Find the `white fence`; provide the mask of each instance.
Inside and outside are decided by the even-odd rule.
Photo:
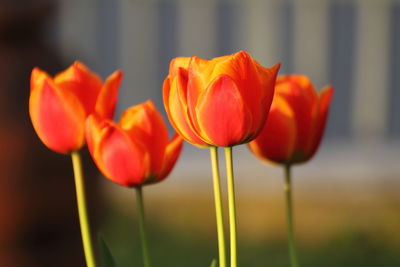
[[[60,2],[60,11],[56,24],[60,48],[65,58],[70,61],[79,57],[104,76],[118,67],[125,70],[120,109],[152,97],[161,108],[161,83],[167,72],[169,60],[174,57],[196,55],[208,58],[245,49],[263,64],[269,66],[278,61],[283,63],[281,73],[295,72],[308,74],[319,89],[328,82],[336,86],[327,133],[328,137],[380,142],[392,137],[400,138],[400,55],[400,5],[397,1],[383,0],[338,1],[328,0],[303,0],[291,1],[269,0],[228,1],[208,0],[153,1],[123,0],[95,0],[73,1],[65,0]]]

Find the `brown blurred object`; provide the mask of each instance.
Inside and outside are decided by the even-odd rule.
[[[32,0],[8,1],[1,0],[0,6],[0,161],[0,267],[34,267],[59,266],[73,267],[85,266],[84,262],[76,204],[74,183],[70,157],[52,152],[41,143],[33,130],[28,113],[29,84],[31,68],[37,66],[53,74],[66,68],[68,64],[62,64],[55,48],[46,44],[44,31],[47,22],[57,10],[57,1],[36,1]],[[96,195],[95,169],[86,169],[89,207]],[[84,166],[92,166],[86,154]]]

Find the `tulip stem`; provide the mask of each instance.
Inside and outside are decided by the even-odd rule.
[[[136,192],[136,196],[137,208],[139,215],[139,227],[141,243],[143,260],[144,267],[150,267],[151,265],[150,257],[149,253],[148,244],[145,226],[144,204],[143,201],[142,186],[137,186],[136,188],[135,186]]]
[[[293,267],[297,267],[299,266],[298,262],[297,255],[294,238],[293,215],[292,189],[291,178],[291,166],[292,165],[289,164],[285,165],[285,179],[284,188],[286,199],[286,214],[287,220],[288,242],[288,246],[290,258],[291,266]]]
[[[210,149],[210,155],[212,167],[214,194],[215,207],[216,217],[217,231],[218,239],[219,261],[219,267],[226,267],[226,257],[225,240],[223,220],[222,204],[221,193],[220,179],[218,163],[218,148],[213,146]]]
[[[230,259],[231,267],[237,267],[237,246],[236,215],[235,200],[234,181],[233,168],[232,151],[232,147],[225,147],[226,171],[227,176],[228,192],[229,215],[230,235]]]
[[[78,151],[75,151],[71,153],[72,162],[75,180],[76,193],[79,218],[84,251],[87,267],[94,267],[96,266],[94,254],[91,239],[91,235],[88,217],[87,213],[87,209],[85,191],[85,187],[84,183],[83,174],[80,155]]]

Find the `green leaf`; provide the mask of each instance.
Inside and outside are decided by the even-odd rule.
[[[109,248],[102,235],[100,233],[98,236],[98,241],[100,250],[101,262],[101,266],[106,267],[116,267],[116,264],[114,259]]]
[[[217,260],[215,259],[213,259],[211,263],[210,267],[217,267]]]

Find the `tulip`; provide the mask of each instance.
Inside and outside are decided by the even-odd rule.
[[[177,132],[187,141],[198,146],[220,146],[227,147],[247,142],[256,137],[264,124],[272,101],[276,76],[281,64],[277,64],[271,68],[264,68],[246,52],[241,51],[235,54],[207,60],[196,57],[186,58],[176,58],[171,61],[169,73],[163,84],[164,105],[171,123]]]
[[[130,187],[137,187],[146,184],[158,182],[164,179],[171,171],[181,151],[183,141],[177,134],[169,141],[167,128],[162,118],[151,101],[148,101],[139,105],[133,106],[125,111],[122,115],[119,124],[107,119],[103,119],[96,115],[89,116],[86,123],[86,137],[89,150],[97,166],[106,177],[112,181],[120,185]]]
[[[90,114],[95,113],[100,117],[105,118],[113,118],[118,90],[122,77],[122,71],[117,71],[110,75],[104,83],[97,75],[92,72],[84,65],[77,61],[67,69],[54,77],[50,77],[47,73],[38,68],[34,68],[31,75],[31,87],[29,103],[29,111],[32,123],[36,132],[43,143],[52,150],[61,153],[69,153],[80,149],[85,143],[85,136],[84,132],[86,119]]]
[[[134,187],[136,191],[137,203],[137,207],[139,215],[139,225],[144,267],[150,267],[151,266],[146,233],[145,229],[144,206],[142,191],[142,186],[148,184],[159,182],[166,178],[171,171],[179,156],[183,145],[183,140],[177,133],[169,141],[167,128],[162,118],[151,101],[148,101],[143,103],[129,108],[122,115],[118,124],[108,119],[101,118],[95,114],[90,116],[86,122],[86,137],[90,153],[96,164],[103,174],[112,181],[120,185],[128,187]]]
[[[70,154],[72,159],[74,174],[79,217],[84,251],[87,267],[96,267],[96,266],[88,217],[84,184],[83,179],[83,175],[79,150],[85,143],[85,120],[91,114],[96,114],[96,116],[109,119],[113,117],[114,113],[118,89],[122,78],[122,71],[117,71],[110,75],[104,83],[97,75],[92,72],[83,64],[77,61],[66,70],[60,73],[54,77],[50,77],[47,73],[38,68],[34,68],[31,75],[31,88],[29,102],[29,111],[32,123],[36,132],[43,143],[50,149],[56,152]]]
[[[231,266],[236,267],[237,262],[236,251],[236,223],[232,157],[232,146],[248,142],[257,136],[265,122],[272,101],[277,73],[280,67],[279,63],[270,68],[264,68],[246,52],[242,51],[234,54],[215,58],[211,60],[207,60],[196,57],[180,57],[172,60],[170,66],[169,73],[163,84],[163,94],[164,104],[168,117],[176,131],[188,142],[201,147],[209,146],[213,172],[214,198],[215,202],[218,238],[219,258],[219,266],[226,267],[222,208],[218,164],[218,157],[217,146],[225,147],[227,165],[229,214],[231,255]]]
[[[266,124],[260,133],[249,145],[252,152],[261,159],[283,164],[285,171],[285,180],[284,187],[286,203],[286,211],[288,238],[288,243],[291,266],[296,267],[299,265],[295,246],[294,235],[293,208],[291,174],[291,165],[304,162],[312,158],[318,147],[323,134],[328,113],[330,102],[333,95],[333,88],[330,86],[326,86],[319,95],[317,93],[310,80],[304,75],[286,75],[278,77],[276,84],[274,99],[268,117]]]
[[[310,80],[304,75],[286,75],[278,77],[275,89],[275,96],[268,117],[266,124],[258,136],[249,145],[252,152],[261,159],[284,164],[292,164],[305,162],[311,158],[317,150],[323,134],[330,104],[334,89],[330,86],[326,86],[319,95],[317,93]]]

